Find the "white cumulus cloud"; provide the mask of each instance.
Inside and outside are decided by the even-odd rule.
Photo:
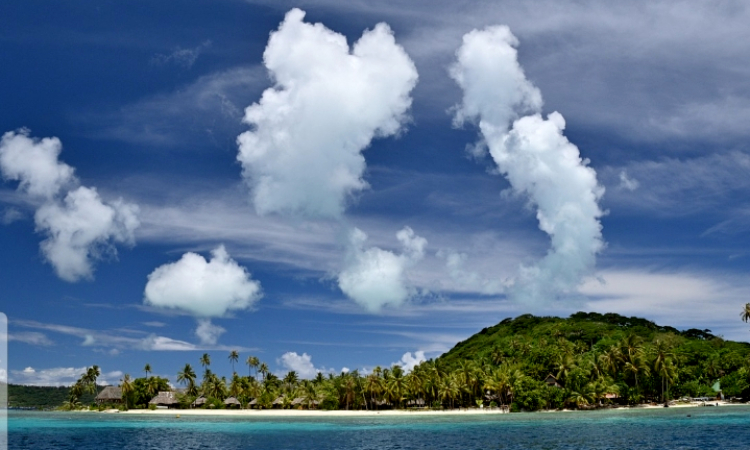
[[[311,379],[317,376],[322,370],[315,368],[312,362],[312,357],[306,353],[299,355],[295,352],[287,352],[280,357],[277,362],[288,371],[295,371],[300,378],[305,379]]]
[[[262,296],[260,283],[252,279],[250,273],[229,256],[224,246],[220,246],[212,251],[212,258],[208,261],[201,255],[190,252],[186,253],[176,262],[163,265],[154,270],[149,276],[145,289],[144,303],[153,306],[180,310],[200,318],[222,317],[231,311],[249,309]]]
[[[93,272],[92,261],[100,258],[105,255],[115,255],[116,250],[112,242],[134,245],[134,231],[139,226],[138,209],[136,205],[117,200],[111,203],[104,203],[95,189],[81,186],[67,194],[61,202],[47,202],[38,209],[35,216],[36,228],[49,236],[41,244],[42,251],[60,278],[69,281],[74,281],[84,278],[91,278]]]
[[[367,235],[357,227],[350,233],[349,252],[344,270],[338,275],[338,283],[340,288],[345,294],[370,312],[377,312],[386,306],[398,307],[402,305],[415,293],[408,281],[408,270],[424,257],[424,250],[427,244],[426,239],[416,235],[411,228],[406,227],[396,234],[404,250],[399,254],[376,247],[365,248]]]
[[[42,202],[35,214],[36,229],[48,237],[41,243],[42,253],[51,264],[60,278],[72,282],[93,277],[93,262],[103,257],[116,255],[115,243],[134,245],[134,231],[140,224],[138,217],[139,207],[120,199],[110,202],[102,200],[95,188],[80,186],[72,168],[57,160],[63,144],[56,138],[32,139],[29,135],[29,131],[24,129],[17,132],[6,132],[0,142],[0,170],[5,179],[19,182],[18,190],[27,195],[32,203]]]
[[[277,31],[272,33],[264,54],[264,63],[276,85],[264,92],[260,101],[247,108],[244,119],[253,129],[238,136],[239,153],[238,158],[242,165],[244,177],[252,192],[252,198],[256,211],[261,214],[276,212],[317,217],[339,217],[343,211],[348,197],[368,187],[362,177],[366,166],[362,152],[375,137],[384,137],[396,134],[407,120],[407,112],[411,105],[410,93],[417,81],[416,67],[401,46],[397,45],[388,25],[381,23],[363,33],[362,37],[350,48],[345,37],[328,29],[321,24],[304,23],[304,11],[294,9],[289,11]]]
[[[47,198],[52,198],[65,186],[75,181],[74,169],[66,164],[59,162],[58,158],[62,148],[62,142],[57,137],[38,139],[29,138],[29,130],[22,129],[17,132],[6,132],[0,141],[0,167],[5,180],[19,181],[19,190],[33,196]]]
[[[211,323],[210,319],[198,319],[198,325],[195,331],[195,335],[199,338],[202,344],[207,345],[215,345],[222,334],[226,332],[226,329],[220,326]]]
[[[426,360],[424,351],[415,351],[414,353],[408,352],[404,353],[400,361],[392,364],[392,366],[399,365],[407,373],[411,372],[413,368]]]
[[[539,305],[546,301],[571,295],[580,284],[583,277],[593,270],[596,256],[604,247],[599,218],[603,215],[598,203],[605,190],[597,182],[596,173],[580,155],[578,148],[563,135],[565,120],[558,112],[552,112],[545,120],[540,113],[542,102],[540,93],[525,76],[517,60],[516,39],[506,26],[496,26],[466,34],[450,73],[464,92],[463,101],[456,111],[456,121],[477,120],[483,139],[500,171],[509,181],[515,193],[526,196],[536,208],[539,228],[551,237],[551,247],[546,256],[535,266],[521,268],[520,274],[509,289],[510,296],[518,301]]]

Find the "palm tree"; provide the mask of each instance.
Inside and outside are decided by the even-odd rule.
[[[269,370],[268,365],[264,362],[260,364],[259,367],[258,371],[263,375],[263,381],[265,382],[267,376],[269,372]]]
[[[130,375],[126,373],[121,381],[120,385],[121,389],[122,397],[124,399],[126,410],[128,407],[128,399],[133,390],[133,387]]]
[[[298,376],[296,372],[294,371],[289,371],[285,377],[283,379],[283,384],[284,382],[286,388],[290,391],[294,389],[294,388],[298,382]]]
[[[250,376],[250,372],[251,368],[256,370],[256,376],[257,374],[257,369],[260,363],[258,358],[255,356],[248,356],[246,363],[248,366],[248,376]]]
[[[84,379],[90,392],[98,396],[98,388],[96,382],[98,377],[102,373],[97,365],[94,365],[88,369],[86,374],[83,375],[82,379]]]
[[[211,361],[210,359],[210,355],[206,353],[205,353],[201,356],[200,360],[200,364],[205,368],[206,368],[210,365]]]
[[[741,320],[742,320],[747,323],[750,319],[750,303],[746,303],[743,310],[740,314]]]
[[[151,365],[147,363],[144,367],[143,371],[146,373],[146,378],[149,378],[149,373],[153,372],[152,371]]]
[[[623,370],[632,374],[634,378],[636,391],[638,391],[638,382],[639,376],[649,376],[650,370],[643,357],[637,354],[632,355],[628,356],[623,367]]]
[[[229,355],[228,359],[229,359],[232,365],[232,369],[233,373],[237,373],[236,372],[234,368],[234,364],[238,361],[239,357],[239,353],[235,350],[232,350]]]
[[[190,364],[186,364],[182,371],[178,372],[177,377],[177,382],[182,383],[187,383],[188,387],[187,392],[190,395],[195,395],[196,393],[195,383],[196,375],[193,369]]]
[[[654,372],[660,374],[662,379],[662,401],[665,401],[664,389],[665,379],[669,377],[669,366],[674,355],[671,350],[663,340],[656,339],[652,350],[654,358],[653,367]]]
[[[235,372],[230,383],[229,394],[234,397],[238,399],[244,394],[244,389],[243,385],[242,380]]]
[[[159,387],[159,378],[155,377],[149,377],[146,383],[146,392],[152,397],[156,395],[158,391]]]

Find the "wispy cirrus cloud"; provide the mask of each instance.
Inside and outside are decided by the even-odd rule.
[[[249,350],[245,347],[216,345],[200,345],[151,333],[134,331],[136,335],[140,334],[144,337],[132,337],[133,332],[119,334],[114,330],[99,330],[26,320],[13,320],[11,325],[25,328],[38,329],[80,338],[82,346],[105,349],[147,351],[194,351],[217,350]]]
[[[45,334],[38,332],[17,332],[15,333],[9,333],[8,338],[9,341],[13,341],[20,342],[32,345],[41,346],[51,346],[55,343],[49,339]]]
[[[232,145],[237,134],[244,128],[241,124],[242,109],[267,83],[266,75],[260,66],[241,66],[199,77],[190,83],[172,91],[144,98],[115,110],[99,111],[95,114],[88,113],[79,115],[75,118],[87,129],[86,133],[95,138],[122,141],[130,144],[177,148],[203,148],[206,144],[219,145]]]
[[[183,48],[179,46],[169,53],[158,53],[151,58],[151,63],[155,65],[166,65],[172,63],[180,66],[184,68],[189,69],[193,66],[201,54],[211,47],[212,43],[211,40],[206,40],[197,46],[192,48]]]
[[[605,196],[605,204],[621,213],[654,215],[664,217],[676,217],[708,213],[720,215],[736,208],[741,209],[749,207],[745,199],[750,192],[750,154],[742,151],[729,151],[688,158],[664,158],[656,160],[640,160],[631,162],[623,166],[609,166],[601,169],[601,175],[605,184],[612,187]],[[621,175],[624,172],[638,182],[638,189],[624,189],[619,187],[622,182]]]

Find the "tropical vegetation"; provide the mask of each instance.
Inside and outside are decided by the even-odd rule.
[[[206,352],[196,361],[204,368],[200,378],[189,362],[178,370],[176,380],[182,393],[179,397],[182,407],[192,407],[197,398],[204,397],[198,404],[205,408],[223,408],[225,398],[234,397],[244,407],[269,408],[370,409],[422,407],[453,408],[503,406],[515,411],[563,408],[588,408],[611,404],[635,404],[645,402],[662,402],[681,397],[718,396],[750,398],[750,344],[728,341],[706,330],[692,329],[681,331],[640,318],[617,315],[579,312],[566,319],[523,315],[484,329],[436,359],[425,361],[408,371],[399,366],[377,367],[368,372],[319,373],[311,380],[302,379],[292,370],[280,378],[255,356],[246,356],[247,375],[240,375],[235,369],[241,357],[238,351],[230,351],[227,357],[232,369],[232,378],[219,377],[211,368],[211,356]],[[152,367],[148,364],[144,367],[147,377],[132,379],[126,374],[120,382],[125,407],[144,408],[158,391],[170,389],[167,379],[149,375]],[[75,408],[82,393],[94,391],[98,369],[94,365],[71,389],[65,408]],[[741,320],[750,321],[749,303],[741,316]]]

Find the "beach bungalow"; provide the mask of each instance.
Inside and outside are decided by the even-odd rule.
[[[174,408],[178,407],[180,402],[176,397],[176,393],[169,391],[160,391],[157,396],[156,396],[149,401],[149,405],[154,405],[159,408]]]
[[[274,400],[272,404],[272,407],[275,408],[283,408],[284,402],[284,396],[280,396]]]
[[[228,408],[240,408],[241,410],[242,406],[241,403],[234,397],[228,397],[228,398],[224,400],[224,405]]]
[[[106,404],[111,403],[122,403],[122,391],[120,387],[111,386],[107,386],[96,396],[95,401],[98,405]]]
[[[558,388],[564,388],[552,374],[549,374],[544,381],[547,385],[552,386]]]
[[[317,407],[320,403],[318,400],[313,400],[311,403],[308,398],[302,397],[296,397],[291,403],[292,408],[300,409],[304,408],[313,409]]]
[[[248,409],[255,408],[257,405],[258,407],[258,399],[256,398],[257,399],[252,399],[249,403],[248,401],[247,407]]]
[[[203,406],[207,401],[207,400],[204,396],[200,396],[191,404],[191,408],[194,408]]]
[[[426,406],[425,400],[422,398],[416,398],[418,399],[414,399],[407,402],[407,407],[416,408],[422,408]]]

